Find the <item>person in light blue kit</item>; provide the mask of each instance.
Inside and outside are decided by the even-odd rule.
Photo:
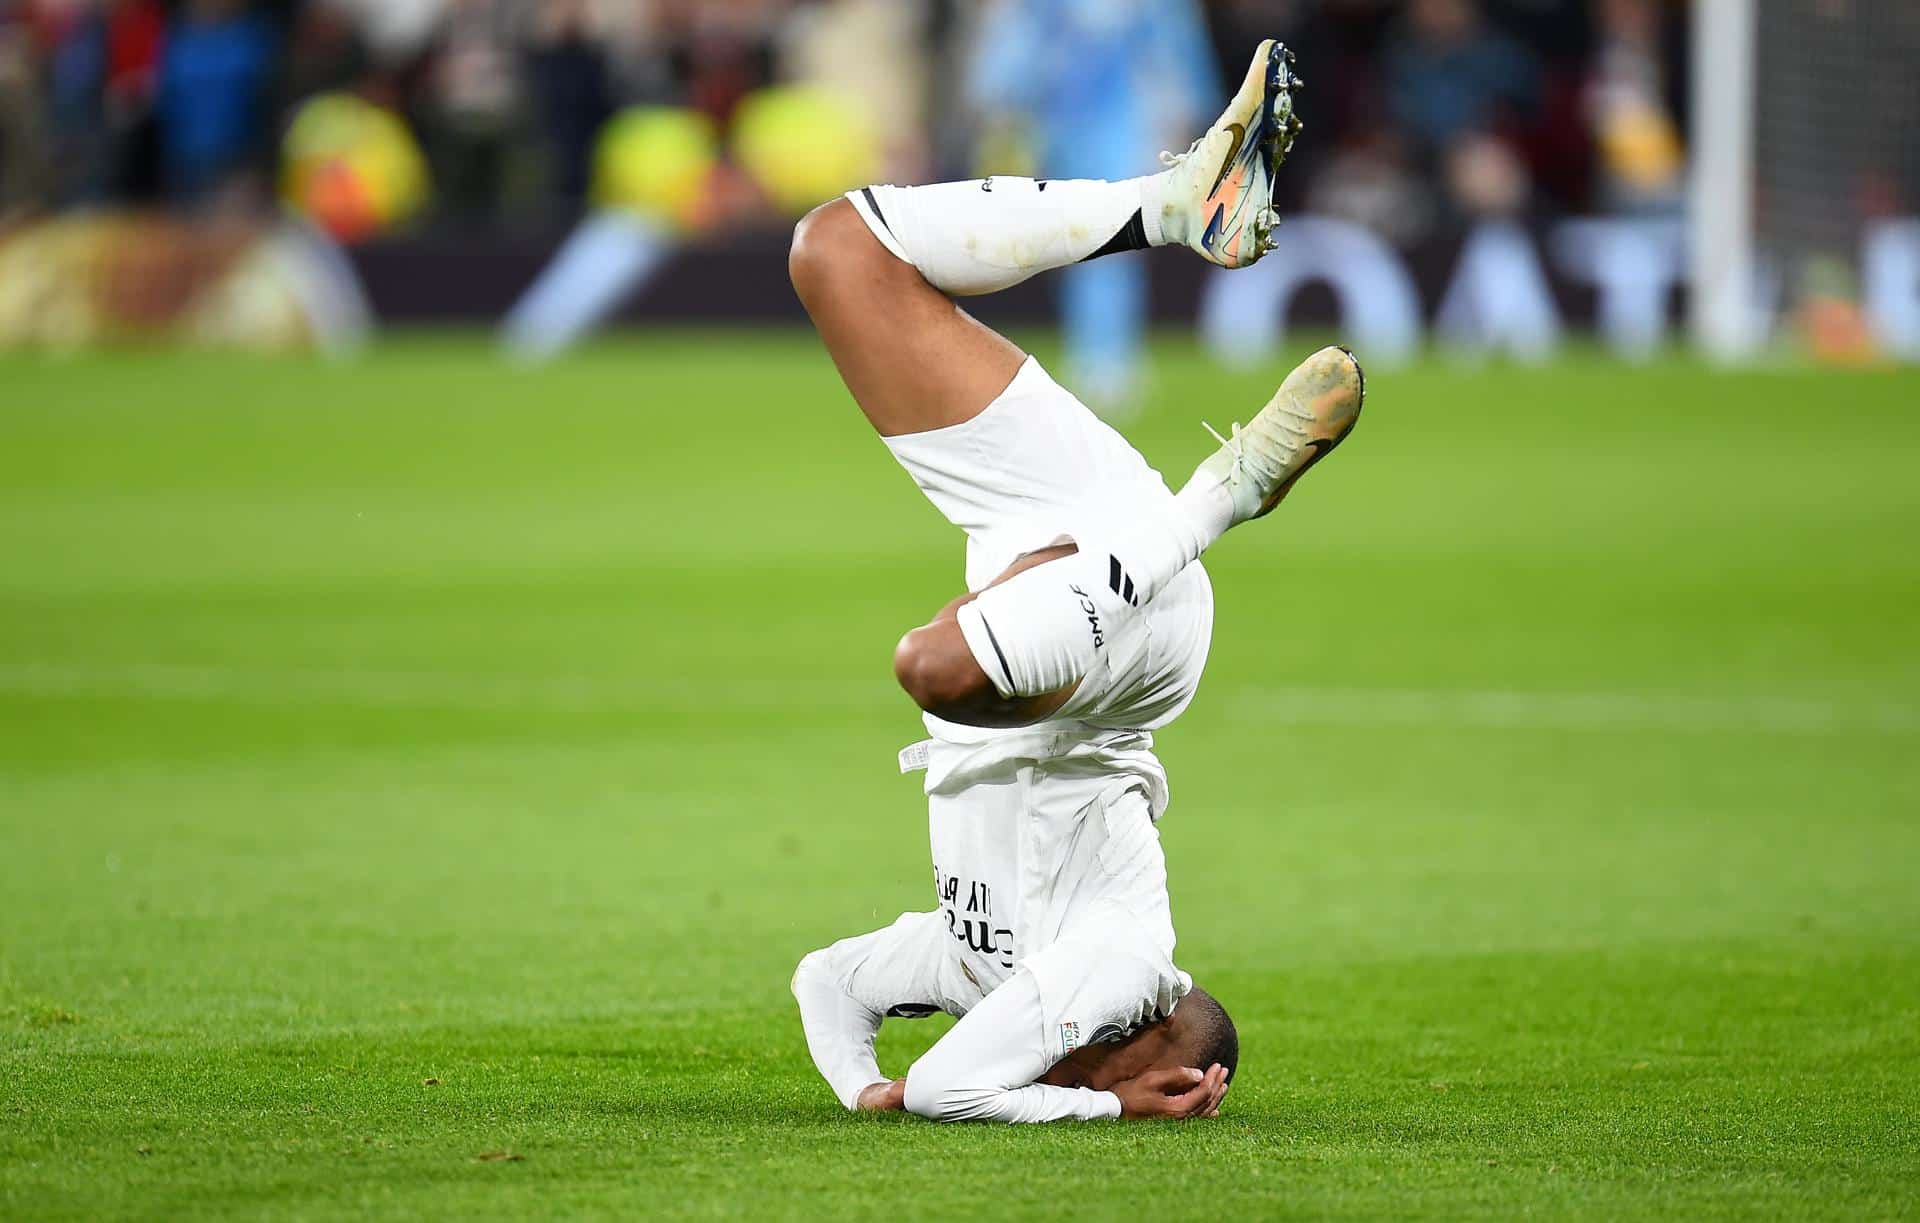
[[[1062,179],[1119,179],[1150,172],[1165,133],[1189,130],[1222,88],[1196,0],[1001,0],[985,16],[967,77],[973,106],[990,114],[1012,112],[1025,117],[1036,131],[1042,175]],[[1062,291],[1063,327],[1073,386],[1104,416],[1126,415],[1137,399],[1148,303],[1146,266],[1134,256],[1123,256],[1084,263],[1065,270]]]

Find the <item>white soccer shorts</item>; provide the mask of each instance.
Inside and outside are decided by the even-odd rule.
[[[1028,357],[1007,389],[975,418],[953,426],[884,439],[892,454],[941,513],[967,535],[966,579],[969,590],[983,589],[1021,555],[1074,537],[1077,524],[1099,523],[1103,514],[1135,515],[1173,497],[1164,482],[1134,447],[1051,378],[1036,360]],[[1193,699],[1212,639],[1213,595],[1205,570],[1197,561],[1174,580],[1104,652],[1102,672],[1088,676],[1057,720],[1121,729],[1151,729],[1169,723]]]

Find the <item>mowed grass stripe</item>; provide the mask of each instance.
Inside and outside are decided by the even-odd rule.
[[[900,698],[886,682],[719,683],[664,682],[644,676],[474,675],[468,673],[270,670],[157,663],[100,667],[50,663],[0,664],[0,692],[40,696],[82,695],[278,704],[293,700],[393,708],[450,708],[537,713],[606,713],[750,709],[806,711],[829,708],[864,714]],[[1757,694],[1724,697],[1624,691],[1473,691],[1232,685],[1215,682],[1207,686],[1208,700],[1222,702],[1242,716],[1293,725],[1455,725],[1502,729],[1629,729],[1716,733],[1743,731],[1786,734],[1920,734],[1920,704]]]

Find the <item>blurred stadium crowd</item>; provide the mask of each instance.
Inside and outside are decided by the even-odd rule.
[[[1097,123],[1106,70],[1073,62],[1093,30],[1154,42],[1176,97],[1143,121],[1163,145],[1183,147],[1259,36],[1278,33],[1299,51],[1309,129],[1283,207],[1356,220],[1401,243],[1479,217],[1676,211],[1685,161],[1684,6],[1660,0],[1067,0],[342,0],[0,0],[0,208],[18,213],[101,204],[153,204],[188,210],[259,210],[298,190],[347,238],[405,219],[426,225],[551,224],[579,214],[618,172],[605,147],[618,116],[649,108],[648,167],[663,165],[661,115],[693,119],[717,152],[696,183],[668,202],[691,219],[778,216],[842,186],[833,172],[896,181],[1014,171],[1059,173],[1035,110],[1081,107]],[[344,204],[322,184],[290,182],[301,117],[315,99],[350,100],[361,141],[371,118],[395,117],[384,183],[348,183],[348,192],[387,198]],[[1015,32],[1050,63],[1009,65]],[[811,176],[794,167],[825,160],[836,164]],[[1125,149],[1144,173],[1152,155]],[[781,105],[755,107],[771,88]]]

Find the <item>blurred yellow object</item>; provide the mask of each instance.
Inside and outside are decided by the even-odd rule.
[[[289,351],[348,349],[363,336],[367,308],[358,286],[307,227],[285,222],[258,224],[236,219],[189,219],[157,215],[88,212],[64,215],[0,234],[0,352],[16,349],[76,351],[122,344],[176,344],[207,348]]]
[[[988,119],[983,125],[975,147],[972,171],[976,178],[1001,177],[1039,177],[1038,154],[1030,124],[1020,118],[1000,116]]]
[[[1642,190],[1656,190],[1676,182],[1684,169],[1684,151],[1671,119],[1661,110],[1635,100],[1615,107],[1600,128],[1599,141],[1604,162],[1611,171],[1627,183]]]
[[[335,93],[319,95],[300,107],[288,131],[283,148],[282,195],[288,204],[340,241],[354,242],[385,232],[413,217],[425,206],[431,192],[426,162],[410,130],[399,117],[355,95]]]
[[[880,175],[880,143],[872,125],[858,107],[833,91],[807,86],[783,86],[761,90],[745,99],[735,114],[733,144],[734,159],[783,213],[795,216],[848,190],[873,182]]]
[[[621,112],[604,127],[597,145],[593,197],[599,207],[630,211],[684,230],[699,224],[708,185],[719,158],[719,141],[714,125],[705,115],[684,108],[636,107]]]

